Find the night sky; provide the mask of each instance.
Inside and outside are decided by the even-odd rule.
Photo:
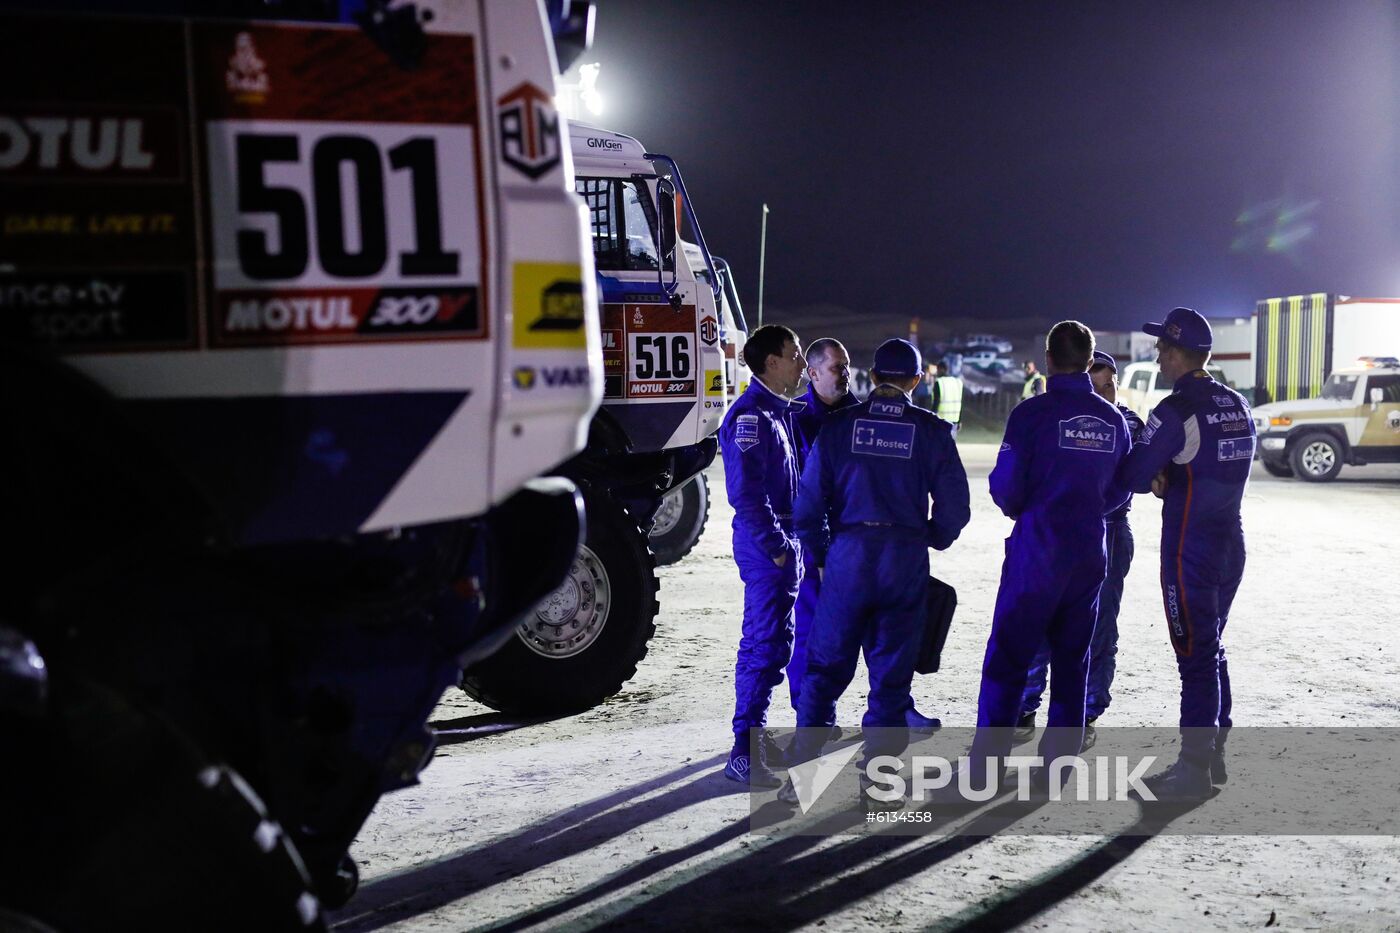
[[[757,295],[760,205],[770,204],[765,305],[769,315],[825,304],[863,312],[985,318],[1068,317],[1129,329],[1181,303],[1214,315],[1249,314],[1258,298],[1316,291],[1369,296],[1400,296],[1400,158],[1396,129],[1400,114],[1400,5],[1368,2],[1130,3],[950,3],[642,2],[599,0],[595,45],[582,61],[599,61],[607,111],[594,121],[678,158],[711,248],[732,262],[751,318]]]

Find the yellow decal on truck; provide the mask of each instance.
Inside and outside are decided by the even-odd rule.
[[[513,345],[518,348],[583,350],[586,346],[585,319],[580,265],[567,263],[516,262],[513,267]]]

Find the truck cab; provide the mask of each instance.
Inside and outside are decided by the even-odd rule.
[[[1364,365],[1333,371],[1316,398],[1271,403],[1254,407],[1253,414],[1259,439],[1258,456],[1267,472],[1278,477],[1294,476],[1313,483],[1334,480],[1343,466],[1400,462],[1400,365],[1392,358],[1372,358]]]
[[[464,670],[461,687],[471,696],[499,710],[531,715],[550,715],[586,709],[621,690],[645,655],[659,609],[656,565],[679,559],[698,539],[709,506],[703,481],[691,482],[713,461],[728,397],[718,302],[722,288],[678,167],[672,158],[647,151],[636,138],[575,122],[569,128],[576,192],[587,212],[600,314],[599,340],[604,371],[602,404],[590,422],[586,449],[557,467],[557,474],[576,483],[583,495],[588,530],[568,576],[537,608],[498,653]],[[689,252],[678,236],[681,216],[688,222],[695,249]]]

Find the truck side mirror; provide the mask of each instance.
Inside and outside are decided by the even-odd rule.
[[[662,265],[675,252],[677,240],[676,217],[674,192],[669,183],[664,180],[659,181],[657,191],[659,230],[658,252]]]
[[[1370,402],[1372,411],[1375,411],[1384,398],[1384,390],[1379,387],[1372,387],[1369,391]]]

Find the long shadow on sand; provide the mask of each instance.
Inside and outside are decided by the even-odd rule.
[[[1009,800],[986,809],[961,828],[960,834],[920,842],[920,837],[892,834],[857,837],[822,847],[825,835],[786,836],[736,857],[717,857],[712,865],[694,868],[686,880],[619,910],[607,907],[571,920],[571,927],[593,929],[668,928],[683,920],[686,927],[714,927],[729,930],[791,930],[810,925],[965,852],[1038,808],[1037,804]],[[1128,857],[1184,809],[1145,811],[1137,822],[1087,854],[992,903],[978,905],[935,926],[956,929],[1004,929],[1016,926],[1093,882]],[[491,928],[509,931],[524,929],[580,907],[721,844],[739,834],[732,825],[683,848],[653,856],[572,895]],[[853,825],[851,816],[828,820],[817,829],[836,833]],[[951,826],[960,816],[937,817],[928,827]],[[838,878],[836,883],[820,886],[823,881]]]
[[[334,917],[334,929],[348,933],[373,930],[425,913],[528,872],[596,848],[630,830],[708,799],[744,792],[741,787],[713,775],[723,756],[694,761],[657,777],[579,805],[501,839],[401,873],[366,883],[352,901]],[[635,804],[629,801],[702,772],[712,772],[707,779],[694,780]],[[733,823],[735,836],[745,831],[747,825],[743,820]]]
[[[488,738],[492,736],[553,721],[564,717],[554,717],[524,718],[497,712],[492,712],[445,720],[439,720],[428,723],[435,733],[437,747],[443,747]]]

